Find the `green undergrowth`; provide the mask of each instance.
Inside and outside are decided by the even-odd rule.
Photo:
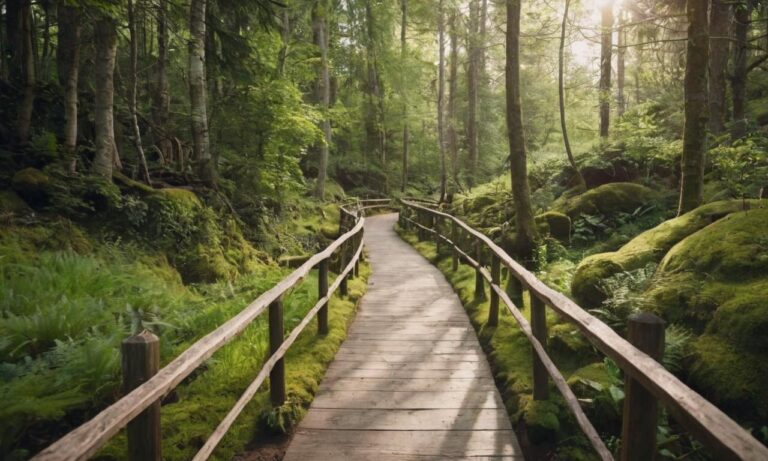
[[[484,299],[476,299],[475,294],[475,270],[468,265],[459,265],[458,271],[453,271],[451,258],[448,253],[442,251],[438,258],[434,242],[419,242],[415,234],[399,229],[400,235],[427,259],[439,268],[453,287],[465,307],[488,358],[510,418],[514,422],[521,421],[525,423],[524,437],[533,445],[551,448],[569,459],[595,459],[586,440],[581,434],[558,391],[551,386],[549,401],[533,401],[532,348],[527,338],[502,303],[498,327],[493,328],[486,325],[489,311],[488,290],[487,283]],[[603,368],[592,348],[571,326],[562,322],[555,313],[548,309],[547,320],[550,336],[550,355],[565,377],[577,382],[587,379],[608,387],[612,381]],[[529,301],[525,295],[521,311],[526,319],[530,319]]]

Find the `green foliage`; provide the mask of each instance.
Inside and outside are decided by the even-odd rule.
[[[630,316],[641,311],[647,310],[647,302],[643,294],[652,281],[657,265],[653,262],[644,267],[631,271],[617,273],[603,280],[600,287],[606,297],[600,308],[589,311],[620,333],[624,333]]]
[[[768,137],[758,135],[736,141],[730,146],[722,145],[710,150],[709,156],[712,160],[714,171],[721,181],[722,186],[729,197],[738,198],[746,197],[751,198],[758,198],[761,188],[767,187],[766,180],[768,173]]]

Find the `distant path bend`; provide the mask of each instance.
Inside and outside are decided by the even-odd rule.
[[[285,461],[321,460],[326,461],[364,460],[381,461],[465,459],[478,460],[523,460],[522,453],[493,380],[489,366],[460,300],[442,274],[396,234],[393,228],[397,215],[390,214],[366,218],[365,239],[372,270],[369,285],[349,334],[328,370],[316,397],[287,450]]]

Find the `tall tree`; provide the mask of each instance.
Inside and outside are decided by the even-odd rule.
[[[403,130],[402,139],[402,171],[401,192],[405,192],[408,180],[410,133],[408,119],[408,99],[405,93],[406,82],[407,46],[406,36],[407,24],[408,0],[401,0],[401,5],[400,50],[401,72],[400,74],[401,86]]]
[[[116,20],[107,13],[101,12],[94,25],[94,31],[96,46],[95,73],[95,95],[94,114],[95,136],[95,155],[92,169],[95,174],[111,179],[114,165],[119,162],[114,133],[114,71],[117,48],[117,39]]]
[[[216,185],[216,167],[213,160],[210,149],[209,132],[207,114],[207,97],[206,90],[207,86],[205,69],[206,63],[205,43],[206,35],[206,0],[190,0],[190,28],[189,51],[189,86],[191,109],[191,123],[194,157],[197,163],[198,173],[203,182],[210,186]]]
[[[22,100],[18,107],[17,116],[16,136],[19,143],[24,144],[28,143],[31,129],[31,122],[34,104],[36,75],[33,45],[33,34],[31,0],[19,0],[15,2],[8,2],[6,14],[8,15],[8,27],[7,32],[10,38],[11,66],[11,81],[22,90]]]
[[[617,38],[617,116],[622,117],[626,109],[625,81],[626,71],[626,40],[627,36],[626,13],[623,7],[619,11],[619,24]]]
[[[71,5],[65,0],[59,0],[57,8],[58,14],[58,24],[56,58],[59,84],[64,88],[65,125],[64,134],[64,144],[65,154],[69,164],[69,169],[72,174],[76,171],[77,161],[76,152],[78,128],[78,85],[79,79],[80,57],[81,13],[79,8]]]
[[[610,115],[611,87],[612,53],[613,31],[613,2],[607,1],[602,8],[601,17],[601,52],[600,67],[599,94],[600,102],[599,106],[600,122],[599,132],[601,137],[605,138],[609,135]]]
[[[532,262],[536,235],[533,217],[528,180],[526,152],[523,127],[520,87],[520,30],[521,0],[507,0],[506,55],[506,109],[510,156],[510,168],[512,192],[516,215],[516,254],[528,263]]]
[[[438,139],[440,158],[440,203],[446,199],[446,185],[447,181],[446,162],[444,131],[444,112],[445,78],[445,24],[444,0],[439,0],[437,24],[438,28],[438,46],[439,50],[438,77],[437,114],[438,130]]]
[[[129,99],[129,108],[133,133],[133,139],[141,175],[145,182],[150,183],[150,178],[143,146],[141,132],[138,121],[137,95],[138,91],[138,41],[136,23],[136,14],[134,0],[127,0],[128,23],[129,27],[130,43],[130,76]]]
[[[709,130],[716,135],[722,133],[724,129],[727,107],[726,94],[727,90],[726,83],[729,44],[729,33],[731,13],[730,3],[726,0],[712,0],[710,15],[710,36],[709,85]]]
[[[155,141],[164,158],[168,158],[172,150],[172,143],[170,136],[168,124],[170,117],[170,94],[168,76],[168,52],[169,44],[168,21],[168,7],[167,0],[159,0],[157,4],[156,21],[158,51],[156,65],[156,86],[153,92],[153,102],[152,113],[156,132]]]
[[[320,55],[315,93],[316,102],[320,105],[323,114],[321,123],[321,128],[324,135],[324,140],[320,146],[320,151],[318,170],[318,174],[315,193],[318,198],[322,200],[324,195],[330,144],[331,140],[331,126],[328,112],[330,104],[330,79],[327,56],[328,52],[327,19],[327,4],[322,0],[316,0],[312,12],[312,26],[314,43],[318,48]]]
[[[734,54],[733,74],[731,80],[731,84],[733,108],[733,122],[731,133],[733,139],[740,139],[746,135],[747,122],[746,117],[746,90],[748,71],[748,55],[749,45],[748,36],[753,5],[752,0],[744,0],[734,5]]]
[[[367,147],[369,151],[377,153],[378,158],[387,178],[387,166],[386,139],[384,121],[384,90],[381,78],[379,52],[380,45],[377,18],[375,14],[372,1],[366,0],[364,4],[365,8],[365,26],[367,43],[365,48],[367,69],[367,99],[368,103],[366,123],[367,133]]]
[[[478,38],[479,34],[479,7],[478,0],[470,0],[469,5],[468,60],[467,80],[468,84],[468,108],[467,131],[467,139],[469,158],[469,170],[470,186],[474,184],[478,172],[479,164],[478,139],[477,109],[478,101],[478,90],[480,47]]]
[[[702,197],[708,104],[708,95],[707,76],[709,55],[708,0],[687,0],[687,10],[688,23],[687,58],[684,84],[685,100],[685,122],[683,138],[683,150],[681,168],[682,173],[678,214],[683,214],[701,205]]]
[[[570,164],[576,175],[579,186],[581,190],[586,190],[586,183],[582,174],[578,167],[573,154],[568,133],[566,119],[565,94],[564,73],[564,53],[567,25],[569,9],[571,0],[565,0],[565,3],[562,21],[558,59],[558,81],[559,107],[562,135],[567,157]]]
[[[450,156],[452,181],[454,187],[459,185],[459,155],[457,129],[457,114],[456,105],[458,94],[458,48],[457,17],[456,8],[451,8],[451,12],[449,21],[450,51],[449,76],[449,91],[447,107],[447,139],[448,149]]]

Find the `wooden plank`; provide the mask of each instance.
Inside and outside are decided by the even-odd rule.
[[[454,352],[443,354],[433,355],[430,350],[420,354],[408,353],[406,354],[374,352],[365,352],[345,350],[341,350],[336,354],[335,361],[347,361],[358,362],[368,360],[375,362],[400,363],[410,363],[415,362],[424,364],[429,363],[483,362],[487,359],[478,352]]]
[[[413,362],[395,362],[364,360],[351,361],[347,360],[335,360],[330,366],[328,370],[348,370],[352,369],[357,370],[460,370],[483,372],[491,372],[487,362],[483,361],[429,361],[421,362],[417,361]]]
[[[477,374],[475,370],[399,370],[367,369],[349,370],[336,368],[332,370],[329,370],[326,376],[333,378],[345,377],[350,378],[406,378],[417,379],[421,378],[438,379],[465,378],[474,378]]]
[[[367,430],[385,430],[411,431],[434,430],[459,431],[498,430],[511,430],[511,425],[505,412],[494,409],[438,409],[416,410],[360,409],[325,409],[317,408],[308,412],[301,424],[302,429],[317,429],[332,428],[338,430],[353,430],[363,428]]]
[[[312,403],[312,409],[320,408],[325,409],[500,409],[504,410],[504,405],[499,396],[495,393],[486,390],[474,391],[359,391],[339,390],[320,392]]]
[[[564,295],[550,288],[487,237],[453,216],[401,199],[403,204],[415,210],[440,216],[453,221],[465,231],[485,244],[515,276],[523,284],[538,298],[576,326],[600,351],[613,360],[629,375],[645,387],[666,406],[678,422],[714,451],[719,459],[763,460],[768,459],[768,447],[764,446],[748,432],[714,405],[686,385],[649,356],[633,346],[604,323],[584,310]]]
[[[296,435],[296,442],[290,446],[283,461],[302,461],[310,459],[347,460],[418,460],[471,459],[475,461],[484,459],[503,460],[522,460],[522,454],[513,432],[508,430],[494,431],[469,431],[465,432],[449,431],[357,431],[350,435],[348,431],[300,429]]]
[[[399,391],[403,392],[422,391],[433,391],[437,392],[450,391],[492,391],[496,390],[494,380],[489,377],[457,378],[438,380],[428,379],[398,378],[364,378],[326,377],[320,385],[320,390],[351,391]]]

